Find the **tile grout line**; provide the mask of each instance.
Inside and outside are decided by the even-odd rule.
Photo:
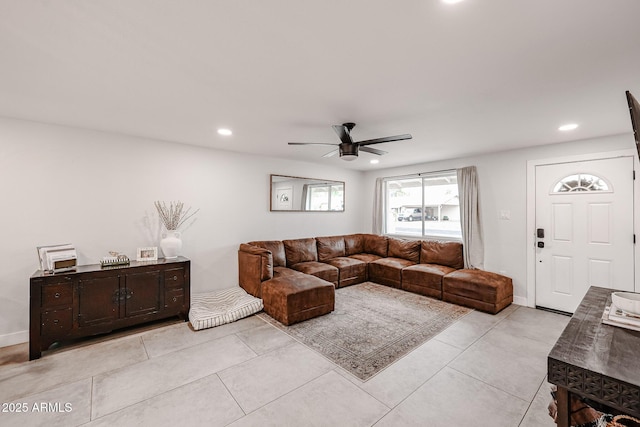
[[[122,411],[126,409],[158,397],[170,392],[174,391],[180,388],[198,381],[209,377],[213,375],[217,376],[220,371],[213,373],[176,386],[161,393],[151,396],[147,398],[128,405],[103,415],[97,418],[102,418],[116,413]],[[236,336],[245,347],[255,354],[255,356],[248,360],[252,360],[259,356],[259,355],[245,343]],[[160,357],[168,355],[177,351],[181,351],[186,348],[180,348],[182,349],[172,351],[161,355],[152,359],[156,360]],[[140,361],[134,364],[126,366],[133,366],[140,363],[151,362],[152,358],[148,358],[147,360]],[[232,335],[237,335],[237,331],[223,336],[215,339],[220,339],[228,337]],[[187,348],[191,348],[209,341],[204,342],[193,346],[185,347]],[[146,346],[142,343],[146,354]],[[222,383],[226,387],[223,381],[218,377]],[[143,341],[141,336],[139,340]],[[231,367],[224,368],[223,370],[230,368]],[[107,372],[112,372],[111,370]],[[99,375],[103,375],[103,373]],[[215,340],[209,340],[214,341]],[[92,379],[93,382],[93,376]]]
[[[468,373],[459,370],[454,367],[448,367],[457,372],[470,378],[480,382],[490,387],[500,391],[510,396],[529,404],[535,399],[535,394],[531,401],[528,400],[519,396],[517,396],[495,385],[489,383]],[[536,390],[536,395],[539,388],[539,386]],[[544,377],[546,379],[546,372]]]
[[[238,407],[242,411],[244,415],[238,419],[234,420],[227,424],[228,425],[235,422],[240,419],[244,418],[248,415],[247,413],[241,405],[233,394],[229,389],[226,383],[220,377],[217,372],[214,375],[218,377],[218,379],[225,389],[229,395],[234,401]]]
[[[521,426],[533,405],[537,395],[540,389],[546,381],[546,374],[545,376],[542,380],[534,396],[529,405],[524,413],[518,426]]]
[[[155,356],[149,357],[149,359],[160,357],[173,353],[184,350],[192,348],[203,344],[218,340],[232,335],[236,335],[241,332],[247,331],[255,328],[259,326],[253,326],[242,330],[230,332],[224,335],[219,336],[209,339],[205,339],[204,341],[195,343],[166,352]],[[187,326],[190,332],[197,333],[199,331],[192,330]],[[223,324],[219,326],[224,326]]]
[[[93,421],[93,400],[94,382],[95,376],[92,376],[91,379],[91,387],[89,401],[90,402],[89,409],[89,422]]]
[[[147,347],[143,338],[143,336],[140,336],[139,339],[143,348],[145,352],[146,358],[147,356],[147,360],[150,360],[151,358],[149,355],[149,353]]]
[[[378,423],[388,415],[395,409],[399,407],[399,406],[413,395],[428,382],[439,373],[449,365],[447,363],[439,369],[432,375],[422,383],[418,387],[402,399],[392,408],[390,408],[390,411],[373,424],[372,427]],[[362,390],[365,391],[367,390]]]
[[[104,418],[125,410],[148,401],[155,399],[168,393],[173,392],[181,388],[192,384],[203,379],[218,375],[218,371],[200,378],[195,379],[167,390],[161,393],[151,396],[118,409],[100,416],[95,419]],[[223,381],[218,377],[221,383],[226,387]],[[93,392],[93,386],[92,389]]]
[[[374,396],[368,391],[362,388],[362,386],[367,383],[366,382],[362,382],[362,384],[357,384],[355,383],[349,379],[344,377],[339,371],[338,373],[338,369],[341,369],[350,375],[352,375],[348,373],[348,371],[343,370],[345,369],[336,365],[337,367],[332,370],[334,372],[338,375],[340,376],[366,394],[381,404],[388,409],[387,413],[388,413],[395,407],[391,407]]]

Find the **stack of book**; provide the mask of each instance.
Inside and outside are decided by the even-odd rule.
[[[61,244],[57,245],[41,246],[37,247],[38,257],[40,265],[40,269],[44,272],[55,272],[73,269],[77,263],[77,255],[76,250],[72,244]]]
[[[603,313],[602,319],[602,323],[638,331],[640,331],[640,316],[623,311],[617,307],[609,300]]]

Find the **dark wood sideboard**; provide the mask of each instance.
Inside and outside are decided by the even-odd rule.
[[[558,418],[557,425],[561,427],[570,426],[570,399],[572,394],[590,399],[622,413],[640,418],[640,332],[601,323],[602,315],[610,295],[615,290],[592,286],[587,293],[565,329],[548,356],[548,381],[557,386]]]
[[[99,265],[78,266],[72,271],[50,274],[37,271],[30,277],[30,315],[29,354],[30,360],[39,358],[42,352],[56,342],[110,332],[117,329],[175,316],[188,320],[190,301],[190,260],[179,256],[177,259],[139,262],[133,262],[129,265],[103,268]]]

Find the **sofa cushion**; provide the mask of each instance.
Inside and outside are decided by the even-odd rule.
[[[436,264],[417,264],[403,269],[401,274],[402,282],[402,289],[408,291],[435,298],[442,299],[442,282],[445,275],[456,270],[450,267]]]
[[[314,238],[302,238],[304,239],[284,240],[283,242],[285,250],[286,260],[286,265],[290,267],[301,262],[318,261],[316,242]]]
[[[382,258],[372,262],[369,265],[369,280],[388,286],[396,288],[401,288],[401,271],[405,268],[415,264],[414,262],[400,258],[386,257],[388,258]]]
[[[325,261],[329,264],[338,268],[339,272],[339,277],[338,286],[341,287],[352,285],[366,281],[367,277],[367,263],[352,257],[338,257]]]
[[[426,241],[426,240],[421,243],[420,263],[427,264],[436,264],[448,266],[455,269],[461,269],[464,267],[462,243],[456,242]]]
[[[388,238],[388,256],[392,257],[405,259],[413,262],[418,263],[420,259],[421,241],[417,240],[408,240],[393,238]]]
[[[249,242],[249,244],[263,248],[271,252],[273,259],[273,267],[286,266],[285,249],[282,241],[256,241],[252,242]]]
[[[303,262],[292,265],[291,268],[300,272],[318,277],[322,279],[332,283],[337,286],[338,282],[339,272],[338,268],[329,264],[315,261],[306,261],[308,262]]]
[[[363,235],[364,245],[364,252],[374,254],[382,257],[386,257],[388,253],[388,239],[386,236],[382,236],[370,234]]]
[[[287,267],[275,267],[273,270],[273,278],[285,276],[298,275],[304,275],[301,272]]]
[[[368,264],[372,262],[384,258],[378,255],[366,253],[359,253],[361,254],[356,254],[349,256],[349,258],[353,258],[359,260],[360,260]]]
[[[364,246],[364,234],[353,234],[344,236],[345,248],[345,252],[346,256],[350,256],[356,254],[365,253]]]
[[[317,237],[316,240],[318,256],[318,261],[324,262],[330,259],[338,257],[344,257],[346,253],[345,250],[345,242],[343,236],[332,236],[330,237]]]

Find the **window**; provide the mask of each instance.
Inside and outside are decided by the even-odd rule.
[[[554,187],[553,193],[584,192],[602,191],[607,192],[609,191],[609,186],[602,178],[589,174],[580,173],[568,176],[559,181]]]
[[[322,211],[331,210],[343,210],[343,190],[344,188],[342,184],[336,184],[334,185],[329,184],[325,185],[309,185],[307,191],[306,206],[306,210],[311,210],[315,211],[324,210]]]
[[[414,176],[385,179],[385,234],[416,237],[426,237],[457,240],[461,238],[460,216],[458,192],[457,175],[455,170]]]

